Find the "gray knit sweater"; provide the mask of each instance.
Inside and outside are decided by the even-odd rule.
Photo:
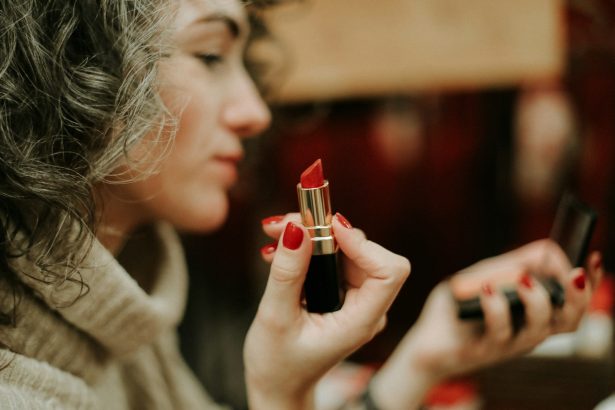
[[[15,267],[21,272],[20,279],[32,292],[24,292],[17,305],[15,326],[0,325],[0,409],[217,409],[185,364],[178,351],[175,329],[183,313],[187,289],[187,276],[183,253],[177,236],[170,226],[158,225],[148,233],[142,233],[127,247],[118,262],[101,244],[96,243],[80,272],[82,282],[87,285],[87,293],[73,303],[75,296],[85,291],[81,281],[67,280],[58,286],[45,284],[40,275],[25,258],[15,261]],[[6,312],[13,304],[13,292],[0,281],[0,308]],[[147,292],[133,278],[143,278]]]

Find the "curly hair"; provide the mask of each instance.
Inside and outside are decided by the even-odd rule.
[[[165,109],[157,93],[157,61],[166,53],[165,46],[171,14],[165,0],[69,0],[57,1],[35,0],[0,0],[0,279],[14,283],[15,275],[10,262],[11,257],[25,256],[31,259],[40,271],[36,278],[52,284],[78,276],[77,267],[91,245],[96,217],[93,185],[106,177],[134,143],[157,128],[161,135],[165,120]],[[11,312],[0,312],[0,323],[9,321]]]
[[[94,185],[107,179],[120,161],[128,159],[129,149],[146,135],[154,135],[152,144],[172,142],[174,120],[158,95],[157,62],[170,52],[170,28],[175,9],[171,0],[0,0],[0,283],[8,281],[15,301],[16,276],[11,259],[26,256],[37,268],[37,272],[21,272],[53,286],[68,280],[82,284],[80,297],[88,290],[79,278],[79,268],[95,237],[100,203],[96,202]],[[244,0],[252,29],[249,44],[269,37],[260,12],[280,0]],[[248,66],[257,84],[264,65],[248,60]],[[0,324],[15,324],[15,307],[9,312],[0,312]]]

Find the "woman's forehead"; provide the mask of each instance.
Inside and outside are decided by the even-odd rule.
[[[199,21],[214,15],[225,16],[235,21],[240,27],[244,28],[247,24],[247,20],[243,4],[238,0],[180,0],[177,18],[177,27],[180,29],[191,25]]]

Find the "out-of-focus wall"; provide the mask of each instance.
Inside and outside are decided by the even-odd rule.
[[[279,78],[280,87],[275,97],[279,101],[311,101],[324,99],[372,96],[429,89],[433,90],[504,86],[556,75],[563,70],[565,58],[565,28],[562,0],[378,0],[312,0],[286,2],[267,13],[267,20],[279,42],[278,57],[285,60],[287,78]],[[273,54],[271,48],[263,47],[260,52]]]

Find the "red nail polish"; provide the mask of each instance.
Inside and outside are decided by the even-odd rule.
[[[303,240],[303,232],[298,226],[291,222],[287,223],[283,236],[283,244],[285,248],[292,250],[296,250],[301,244]]]
[[[261,225],[267,225],[274,224],[278,223],[284,219],[284,215],[274,215],[276,216],[272,216],[262,219],[261,223],[263,224]]]
[[[520,281],[521,285],[528,289],[532,289],[533,285],[533,280],[531,276],[527,273],[525,273],[521,276]]]
[[[335,215],[339,222],[345,227],[351,230],[352,226],[348,220],[341,214],[340,213],[336,213]]]
[[[492,286],[488,283],[484,283],[482,286],[482,290],[485,295],[488,296],[492,296],[494,293]]]
[[[584,290],[585,288],[586,283],[586,279],[584,271],[581,271],[581,272],[573,281],[574,286],[578,289],[580,290]]]
[[[273,242],[264,246],[260,249],[260,252],[265,255],[273,254],[276,251],[278,244],[277,242]]]

